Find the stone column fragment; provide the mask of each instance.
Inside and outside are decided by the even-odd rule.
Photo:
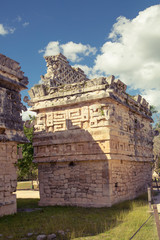
[[[24,77],[23,73],[20,69],[19,63],[1,54],[0,55],[0,167],[0,216],[16,213],[17,209],[16,204],[16,195],[12,193],[16,191],[17,182],[17,178],[15,164],[17,160],[17,143],[23,143],[28,141],[24,135],[23,130],[23,123],[20,114],[22,110],[25,110],[25,106],[21,103],[21,98],[20,91],[27,88],[28,81],[27,77]]]

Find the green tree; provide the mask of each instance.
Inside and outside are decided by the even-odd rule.
[[[18,152],[21,148],[22,152],[22,158],[18,160],[17,164],[18,170],[18,180],[32,180],[32,187],[33,185],[33,180],[36,180],[38,175],[37,164],[35,163],[33,163],[33,147],[32,143],[33,137],[33,133],[34,129],[33,124],[34,118],[30,116],[30,120],[27,120],[24,125],[24,133],[27,138],[29,141],[29,143],[19,144],[18,145]]]
[[[155,106],[151,105],[150,106],[150,110],[152,114],[154,114],[158,112]]]
[[[160,173],[160,118],[159,120],[156,124],[155,129],[158,133],[159,131],[159,135],[157,134],[158,135],[154,137],[154,147],[153,149],[154,153],[155,167],[155,171],[158,173]]]
[[[153,141],[154,142],[153,149],[155,164],[154,168],[157,173],[160,173],[160,115],[156,108],[154,106],[150,106],[150,109],[152,113],[154,121],[154,125],[152,126],[154,126],[153,130],[154,130],[156,134],[155,135]]]
[[[158,111],[155,106],[151,105],[150,108],[151,114],[152,112],[152,117],[154,121],[153,125],[154,137],[153,141],[154,143],[153,147],[154,159],[154,167],[153,165],[154,170],[158,173],[160,173],[160,115]]]

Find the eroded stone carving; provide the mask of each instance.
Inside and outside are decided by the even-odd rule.
[[[68,64],[65,57],[61,55],[46,58],[48,65],[48,69],[43,84],[34,86],[29,92],[31,99],[32,110],[37,112],[37,118],[35,126],[34,141],[34,161],[38,163],[40,187],[40,205],[71,205],[100,207],[105,206],[110,206],[115,203],[124,200],[133,198],[145,191],[146,184],[151,182],[151,168],[150,164],[153,158],[153,145],[152,140],[153,136],[151,124],[152,121],[148,103],[141,96],[133,97],[129,96],[126,92],[127,86],[121,81],[113,76],[89,80],[85,78],[80,81],[69,83],[64,76],[63,83],[59,84],[58,73],[53,69],[55,58],[59,70],[65,71],[62,63]],[[55,82],[52,84],[53,77]]]
[[[41,79],[44,83],[49,85],[49,87],[53,87],[76,82],[80,82],[86,80],[87,80],[86,76],[83,71],[79,68],[74,68],[70,66],[68,61],[67,61],[66,57],[61,54],[54,56],[46,56],[45,59],[47,63],[47,72],[44,77],[42,74]]]
[[[12,193],[16,191],[17,182],[17,178],[15,164],[17,160],[17,143],[23,142],[27,142],[27,140],[23,133],[23,123],[20,114],[22,110],[25,110],[25,106],[21,103],[21,98],[20,91],[23,89],[27,89],[26,84],[27,86],[28,81],[26,77],[24,77],[23,73],[20,69],[19,63],[1,54],[0,55],[0,166],[1,164],[0,171],[0,216],[8,214],[12,214],[16,212],[16,195]]]

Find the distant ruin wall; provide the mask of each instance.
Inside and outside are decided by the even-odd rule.
[[[25,110],[25,108],[21,102],[21,96],[19,92],[23,89],[27,89],[26,85],[29,83],[26,77],[24,77],[23,73],[20,69],[19,63],[1,54],[0,55],[0,167],[0,216],[11,214],[15,213],[17,208],[16,205],[16,195],[12,193],[16,191],[17,182],[17,178],[15,164],[17,160],[17,143],[28,142],[23,133],[23,123],[20,114],[22,110]]]
[[[35,125],[35,130],[33,142],[34,148],[34,161],[38,163],[40,188],[40,205],[70,205],[99,207],[106,206],[110,206],[117,202],[133,198],[146,191],[146,186],[151,183],[151,163],[153,159],[153,134],[151,124],[152,121],[148,103],[141,96],[131,97],[126,92],[127,85],[112,76],[105,78],[101,78],[90,80],[83,75],[83,80],[79,81],[74,79],[75,69],[69,66],[70,78],[66,80],[66,85],[64,80],[67,75],[66,62],[66,58],[61,54],[56,56],[47,57],[48,68],[51,69],[50,76],[53,81],[49,81],[49,76],[45,79],[46,74],[42,79],[44,83],[34,86],[29,92],[31,99],[32,110],[37,112],[37,117]],[[60,67],[58,75],[55,75],[55,71],[53,67],[55,64]],[[58,86],[54,83],[58,79]]]

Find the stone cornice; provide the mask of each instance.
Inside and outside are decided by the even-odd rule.
[[[33,111],[38,111],[39,109],[50,108],[61,106],[74,104],[82,102],[87,102],[93,100],[97,100],[107,98],[109,98],[127,107],[132,111],[144,116],[144,117],[148,118],[152,121],[151,117],[151,113],[149,109],[149,105],[144,98],[139,95],[133,97],[126,93],[126,85],[118,79],[115,79],[114,76],[111,76],[107,78],[102,78],[85,81],[78,83],[71,84],[67,84],[63,86],[51,88],[43,84],[35,85],[29,92],[31,99],[30,103]]]
[[[0,74],[0,87],[6,88],[12,90],[20,91],[26,89],[27,89],[26,85],[22,83],[15,80],[9,79],[10,78],[3,76],[5,75]]]

